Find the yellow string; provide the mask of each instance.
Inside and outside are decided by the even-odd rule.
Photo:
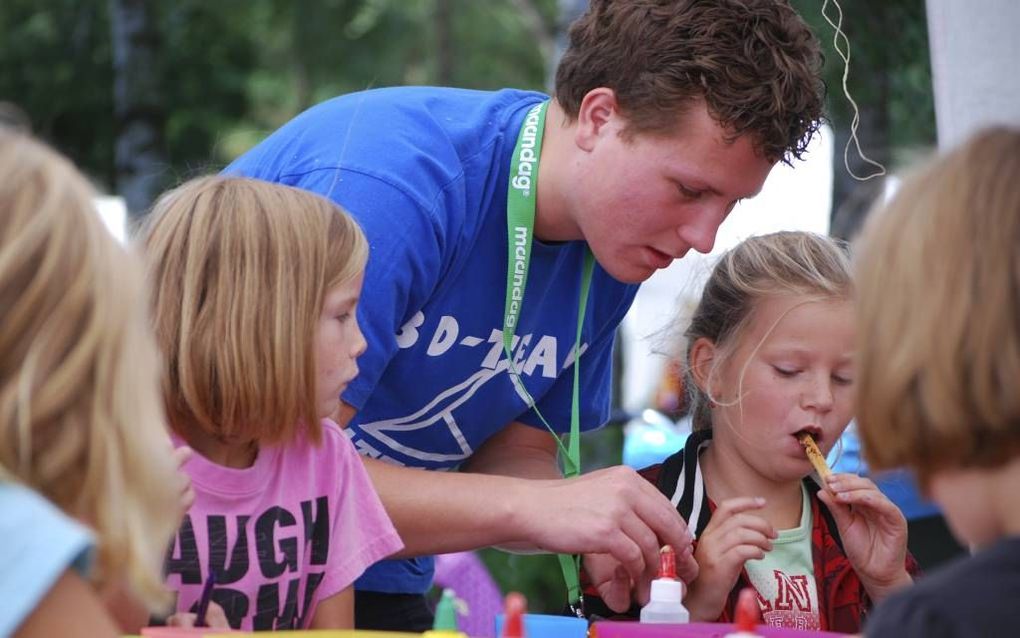
[[[851,95],[848,88],[848,79],[850,60],[850,47],[848,38],[842,30],[843,13],[838,0],[832,0],[837,12],[837,21],[833,21],[826,12],[830,0],[824,0],[821,10],[822,16],[834,30],[833,41],[833,47],[844,63],[844,70],[842,76],[842,89],[853,110],[853,116],[850,127],[850,136],[844,148],[844,164],[849,175],[859,181],[866,181],[873,178],[885,175],[887,171],[884,165],[865,156],[861,148],[857,132],[860,119],[859,107]],[[859,157],[865,162],[877,168],[877,171],[862,177],[855,174],[849,164],[848,156],[851,143],[855,145]],[[842,41],[844,48],[839,47]]]

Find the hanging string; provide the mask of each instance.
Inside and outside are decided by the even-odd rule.
[[[849,175],[859,181],[866,181],[876,177],[886,175],[887,171],[884,165],[865,156],[861,148],[857,132],[860,120],[860,113],[858,105],[851,95],[848,88],[848,79],[850,60],[850,46],[848,36],[842,31],[843,13],[838,0],[832,0],[835,7],[837,17],[835,23],[826,12],[830,0],[824,0],[821,10],[822,16],[834,30],[833,41],[833,47],[844,63],[844,68],[842,76],[842,85],[843,93],[853,109],[853,116],[850,126],[850,136],[844,148],[844,164]],[[854,173],[849,164],[849,153],[851,142],[855,145],[858,156],[865,162],[877,168],[876,171],[862,177]]]

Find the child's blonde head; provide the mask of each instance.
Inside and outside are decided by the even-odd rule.
[[[74,167],[56,153],[29,138],[0,128],[0,331],[0,478],[24,483],[97,531],[99,580],[127,579],[143,601],[155,607],[167,600],[161,581],[161,560],[179,519],[177,484],[158,391],[156,353],[148,325],[138,263],[121,248],[103,226],[92,204],[92,190]]]
[[[748,238],[724,254],[714,268],[707,283],[684,336],[687,344],[686,361],[690,364],[692,346],[702,337],[713,343],[720,354],[713,359],[713,369],[718,369],[724,358],[734,352],[754,314],[756,304],[763,299],[781,296],[802,296],[821,300],[850,298],[854,289],[846,247],[829,237],[807,232],[780,232]],[[689,364],[686,385],[690,393],[694,430],[711,429],[711,388],[699,388]]]
[[[878,469],[905,465],[916,470],[924,483],[938,470],[974,467],[996,467],[1020,454],[1020,167],[1020,129],[985,130],[956,151],[935,159],[905,181],[893,201],[872,213],[862,235],[856,259],[860,293],[858,313],[860,331],[858,417],[862,442],[869,462]]]
[[[145,235],[157,339],[164,355],[164,391],[170,422],[175,428],[196,427],[212,435],[234,441],[272,443],[290,440],[301,423],[312,440],[318,441],[321,433],[316,404],[315,334],[327,290],[354,278],[365,268],[368,244],[354,220],[328,199],[289,186],[236,177],[205,177],[192,180],[163,196],[154,207]]]

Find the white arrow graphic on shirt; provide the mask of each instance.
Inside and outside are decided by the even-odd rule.
[[[482,369],[476,372],[464,381],[442,392],[423,408],[410,415],[362,424],[361,429],[393,450],[419,460],[436,462],[464,460],[474,453],[460,429],[453,414],[456,409],[472,397],[482,386],[507,368],[507,361],[501,361],[494,370]],[[458,454],[444,454],[429,452],[406,446],[384,433],[389,432],[414,431],[430,427],[443,421],[462,452]]]
[[[421,409],[409,415],[362,424],[360,428],[364,434],[387,446],[392,450],[421,461],[438,462],[460,461],[469,457],[474,451],[464,436],[454,414],[458,408],[473,397],[481,387],[497,376],[509,370],[509,359],[500,359],[494,369],[482,368],[463,381],[443,391]],[[435,426],[443,422],[459,449],[459,453],[439,453],[418,449],[399,442],[385,433],[416,431]],[[512,385],[524,405],[531,405],[530,400],[519,379],[519,374],[513,374]],[[520,372],[524,352],[519,350],[515,359],[515,369]],[[570,352],[562,370],[570,368],[575,360],[574,353]],[[587,344],[582,344],[580,352],[587,350]]]

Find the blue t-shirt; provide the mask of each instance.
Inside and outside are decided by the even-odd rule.
[[[69,518],[45,499],[31,490],[17,484],[0,481],[0,558],[0,638],[10,637],[35,609],[65,571],[73,568],[85,577],[91,566],[93,542],[91,534],[86,528]]]
[[[502,346],[507,260],[506,198],[511,154],[527,110],[548,97],[538,93],[509,90],[488,92],[443,88],[412,87],[373,90],[335,98],[303,112],[224,171],[305,188],[332,198],[357,218],[370,242],[370,254],[358,317],[369,346],[358,362],[361,373],[342,397],[359,411],[347,432],[360,453],[393,463],[436,470],[455,469],[501,428],[514,421],[545,427],[511,383]],[[577,325],[578,295],[586,244],[578,241],[555,244],[535,243],[513,353],[527,389],[550,424],[559,431],[569,431],[573,369],[571,353]],[[616,328],[633,300],[638,286],[621,284],[596,265],[582,334],[581,423],[585,430],[601,426],[609,416],[612,347]],[[425,592],[431,584],[432,559],[386,561],[370,569],[357,585],[359,589],[384,592]]]

